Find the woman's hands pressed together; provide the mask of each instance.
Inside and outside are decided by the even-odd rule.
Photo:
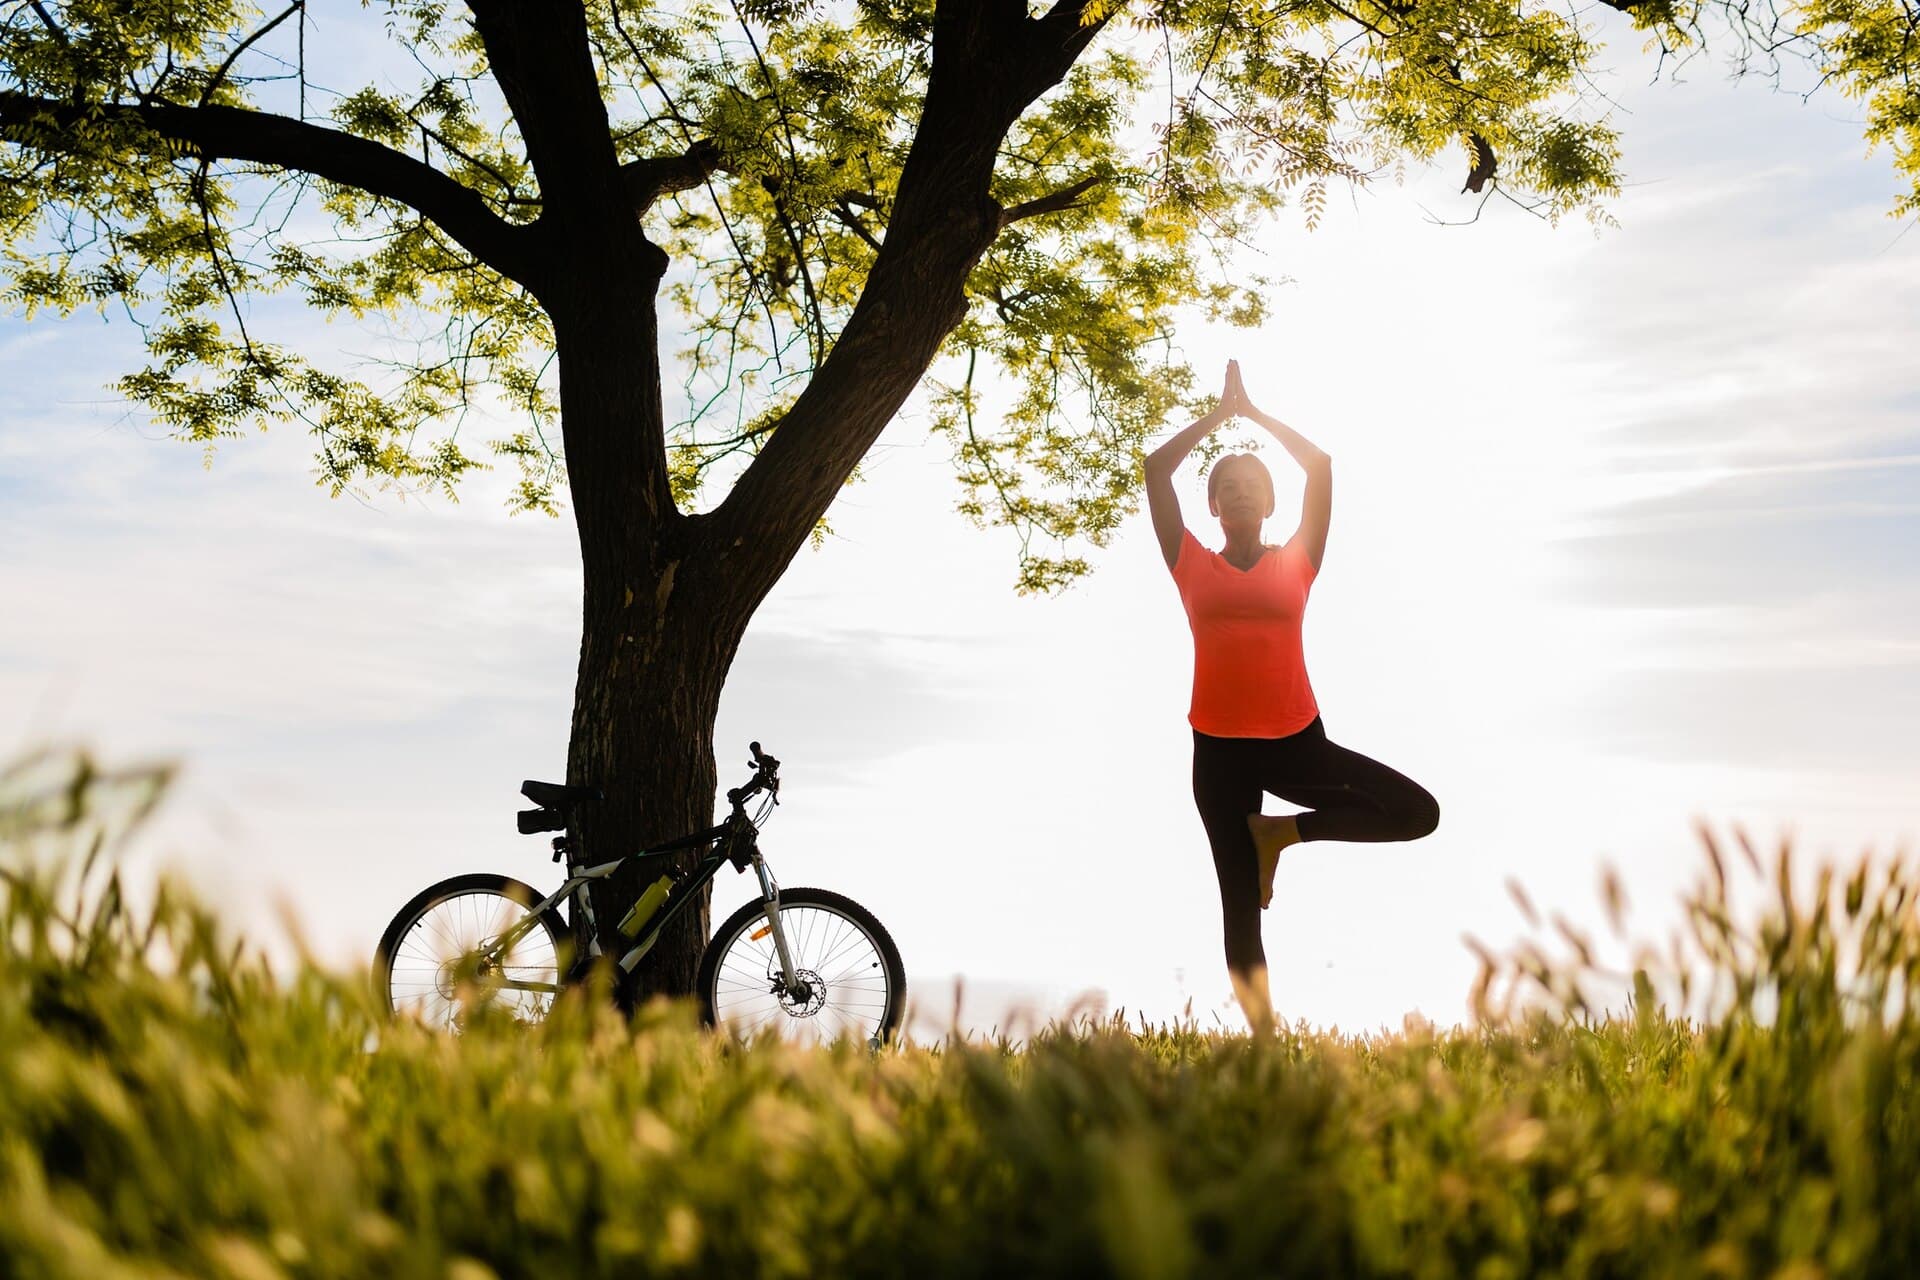
[[[1246,395],[1237,360],[1228,360],[1224,389],[1218,405],[1228,417],[1241,416],[1253,416],[1252,404]]]

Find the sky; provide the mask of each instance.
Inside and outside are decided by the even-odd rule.
[[[1920,238],[1885,216],[1898,187],[1887,155],[1867,155],[1854,104],[1733,83],[1707,62],[1663,81],[1617,22],[1607,57],[1629,177],[1611,229],[1547,225],[1495,200],[1472,226],[1462,157],[1335,199],[1314,232],[1285,212],[1257,238],[1249,265],[1283,276],[1261,330],[1184,329],[1182,353],[1204,372],[1239,358],[1251,396],[1334,456],[1332,535],[1306,618],[1307,661],[1330,737],[1419,779],[1441,802],[1440,830],[1416,844],[1301,846],[1286,853],[1263,929],[1281,1016],[1350,1031],[1463,1018],[1476,964],[1463,936],[1505,947],[1527,932],[1505,884],[1578,921],[1597,920],[1600,868],[1618,868],[1640,933],[1659,938],[1700,864],[1696,821],[1842,859],[1909,846],[1920,827],[1920,360]],[[482,477],[459,501],[327,496],[301,434],[284,428],[226,443],[209,461],[116,401],[110,383],[140,360],[127,323],[3,316],[0,343],[0,756],[55,742],[86,745],[108,764],[167,758],[183,766],[177,789],[130,859],[141,872],[175,866],[267,941],[290,919],[329,964],[362,964],[392,911],[434,879],[476,869],[557,885],[543,841],[513,832],[521,778],[562,778],[578,641],[579,564],[570,521],[505,514],[505,476]],[[1190,790],[1190,635],[1143,509],[1061,597],[1016,597],[1014,539],[960,518],[951,462],[917,397],[885,432],[820,551],[804,550],[756,616],[724,693],[715,741],[722,787],[744,780],[749,738],[783,759],[784,801],[761,842],[783,883],[837,888],[873,908],[901,945],[922,1030],[955,1020],[977,1031],[1103,1008],[1238,1027],[1222,959],[1217,886]],[[1192,465],[1178,477],[1186,522],[1210,546],[1222,541]],[[1299,475],[1268,441],[1281,504],[1268,536],[1290,532]],[[308,341],[364,351],[368,335],[313,323]],[[716,880],[715,919],[749,897],[748,879]]]

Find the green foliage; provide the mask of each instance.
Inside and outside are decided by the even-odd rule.
[[[530,427],[490,446],[521,467],[516,506],[553,511],[559,457],[543,443],[555,420],[551,389],[541,378],[553,343],[545,314],[524,291],[486,270],[413,209],[288,170],[207,160],[190,145],[158,136],[111,110],[124,105],[267,107],[307,115],[304,78],[295,101],[259,102],[249,59],[281,51],[271,39],[249,42],[270,27],[284,40],[295,28],[286,11],[264,22],[251,6],[209,3],[16,4],[0,24],[0,90],[91,106],[97,120],[86,127],[60,128],[49,119],[0,131],[0,217],[5,299],[26,312],[116,307],[142,328],[153,363],[119,380],[118,389],[184,439],[211,446],[248,426],[299,419],[316,437],[319,481],[337,493],[366,484],[433,489],[452,499],[461,476],[481,464],[458,441],[460,421],[476,402],[530,418]],[[454,65],[405,99],[368,87],[338,100],[332,122],[345,132],[406,149],[429,137],[454,178],[482,190],[508,220],[526,221],[538,208],[516,194],[527,167],[475,109],[458,41],[443,42],[430,8],[395,6],[392,18],[412,21],[422,54],[443,53]],[[392,323],[386,375],[371,381],[321,369],[296,352],[254,336],[253,301],[291,288],[327,315],[378,316]],[[438,318],[440,328],[409,336],[408,325]],[[315,216],[331,223],[331,236],[311,233]]]
[[[407,203],[280,166],[226,162],[133,120],[133,108],[222,106],[317,122],[433,166],[515,227],[540,218],[544,193],[464,7],[427,0],[371,0],[416,82],[403,88],[360,68],[305,66],[302,33],[321,13],[299,4],[262,12],[224,0],[46,0],[9,5],[0,18],[0,94],[75,107],[78,118],[0,107],[0,226],[6,299],[25,310],[121,307],[144,328],[153,362],[118,385],[182,437],[210,447],[252,424],[299,419],[318,437],[319,480],[334,489],[387,483],[448,493],[488,456],[516,468],[515,507],[553,511],[563,482],[552,324],[532,297]],[[1516,200],[1550,220],[1578,211],[1600,223],[1620,180],[1616,136],[1586,78],[1600,52],[1581,13],[1517,0],[1101,0],[1082,16],[1106,27],[1066,78],[1018,119],[999,149],[992,198],[1023,215],[1007,225],[968,281],[971,304],[934,373],[932,426],[952,444],[968,517],[1020,531],[1022,588],[1053,590],[1085,569],[1074,544],[1101,544],[1137,503],[1137,467],[1149,435],[1192,401],[1194,382],[1172,337],[1181,316],[1257,325],[1270,282],[1241,260],[1248,234],[1290,202],[1307,227],[1318,223],[1333,185],[1361,185],[1412,162],[1473,163],[1475,190]],[[586,0],[590,41],[617,159],[640,163],[708,147],[718,166],[647,210],[643,227],[673,262],[661,294],[676,314],[683,411],[666,440],[672,494],[683,507],[709,502],[708,480],[770,437],[852,312],[887,230],[933,63],[933,0],[859,0],[853,3]],[[1744,53],[1801,48],[1869,107],[1868,136],[1920,183],[1909,8],[1876,0],[1810,0],[1798,9],[1722,5]],[[267,338],[253,303],[275,293],[388,330],[369,371],[328,368]],[[1625,4],[1672,47],[1698,45],[1709,4]],[[474,407],[506,414],[513,426],[476,448],[460,427]]]
[[[63,845],[90,848],[153,801],[161,773],[107,775],[57,756],[0,776],[0,1271],[15,1277],[645,1275],[1908,1276],[1920,1260],[1920,932],[1912,913],[1920,872],[1898,860],[1819,876],[1810,895],[1782,852],[1767,901],[1745,903],[1721,863],[1688,900],[1687,966],[1706,1009],[1691,1020],[1660,1007],[1646,966],[1630,1013],[1602,1018],[1583,1005],[1602,972],[1588,960],[1549,962],[1537,947],[1488,966],[1477,1028],[1356,1037],[1296,1029],[1259,1042],[1182,1025],[1130,1028],[1119,1020],[1050,1030],[1030,1042],[796,1052],[771,1041],[744,1046],[698,1032],[685,1009],[656,1005],[629,1026],[597,999],[568,999],[538,1028],[481,1022],[456,1039],[380,1020],[365,985],[304,962],[278,974],[174,884],[136,910],[103,862],[60,856]]]
[[[1891,215],[1901,217],[1920,214],[1920,78],[1914,70],[1920,47],[1920,14],[1909,0],[1808,0],[1799,28],[1822,48],[1825,72],[1838,81],[1845,95],[1864,101],[1868,113],[1866,138],[1874,148],[1885,144],[1892,150],[1896,169],[1910,185],[1897,201]]]
[[[1606,0],[1631,14],[1635,26],[1651,34],[1664,56],[1676,56],[1682,64],[1708,47],[1707,17],[1717,14],[1726,24],[1727,63],[1736,77],[1758,73],[1780,85],[1795,64],[1812,71],[1814,89],[1832,82],[1842,94],[1866,106],[1865,137],[1871,150],[1887,145],[1907,189],[1897,194],[1889,216],[1904,218],[1920,212],[1920,26],[1920,12],[1910,0],[1801,0],[1797,3],[1734,4],[1724,0]]]

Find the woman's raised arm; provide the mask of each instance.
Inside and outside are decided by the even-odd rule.
[[[1172,478],[1177,467],[1208,434],[1233,415],[1231,391],[1238,383],[1238,363],[1229,361],[1226,388],[1213,409],[1154,450],[1144,461],[1145,486],[1152,522],[1167,565],[1171,569],[1177,560],[1185,528]]]
[[[1288,425],[1254,406],[1236,380],[1230,389],[1236,410],[1269,430],[1307,474],[1301,516],[1294,538],[1299,539],[1316,573],[1321,565],[1330,525],[1332,472],[1330,456]]]

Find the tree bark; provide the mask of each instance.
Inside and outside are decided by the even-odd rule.
[[[683,525],[634,548],[622,565],[599,553],[583,557],[585,592],[582,641],[569,755],[568,781],[598,787],[606,798],[585,813],[574,835],[588,861],[604,861],[711,824],[717,777],[711,741],[720,694],[740,637],[723,628],[702,628],[692,586],[678,581],[688,558]],[[633,994],[690,993],[711,923],[705,890],[693,908],[676,917],[632,976]],[[617,957],[624,941],[614,926],[661,865],[651,860],[644,866],[630,865],[594,887],[594,907],[602,948]],[[684,873],[698,862],[697,851],[675,855],[673,865]],[[575,920],[576,939],[585,942],[585,920]],[[582,520],[584,552],[590,523]]]
[[[638,235],[581,239],[592,247],[549,283],[542,298],[554,321],[570,492],[580,546],[583,584],[582,636],[569,748],[568,783],[599,789],[604,798],[579,812],[571,834],[579,858],[605,862],[711,824],[716,780],[712,740],[720,693],[743,629],[717,624],[714,594],[724,588],[708,569],[701,519],[677,512],[666,489],[662,460],[663,424],[655,299],[666,256]],[[709,927],[705,893],[696,909],[677,917],[636,972],[636,992],[689,993]],[[661,865],[625,867],[592,889],[601,947],[618,952],[617,922]],[[697,863],[697,852],[675,856],[682,871]],[[576,942],[586,941],[586,920],[574,919]]]

